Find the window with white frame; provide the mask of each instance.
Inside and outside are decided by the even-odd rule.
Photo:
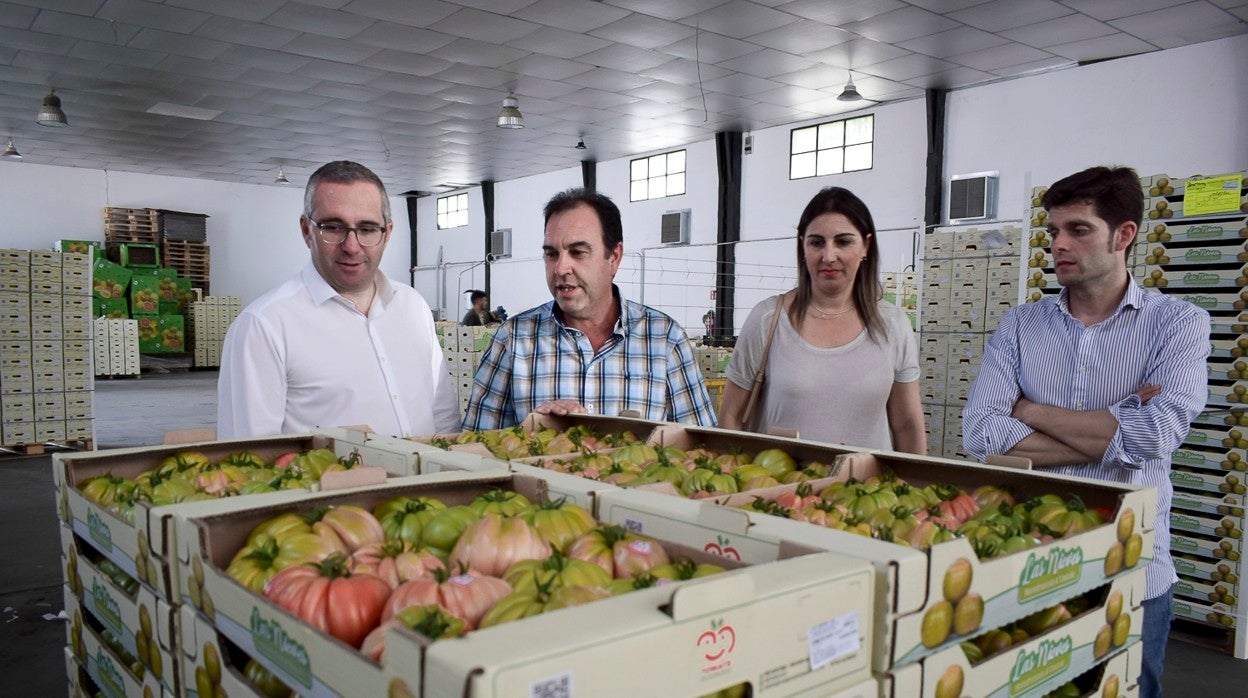
[[[873,164],[873,114],[795,129],[791,130],[790,179],[797,179],[871,169]]]
[[[630,201],[640,201],[686,194],[686,150],[680,150],[632,160],[630,167]]]
[[[437,198],[437,227],[440,230],[468,225],[468,197],[467,192],[443,197]]]

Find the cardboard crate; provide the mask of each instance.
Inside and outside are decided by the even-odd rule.
[[[35,426],[33,419],[29,421],[17,422],[6,422],[0,423],[0,445],[10,446],[31,444],[36,443]]]
[[[998,627],[1146,567],[1151,560],[1154,534],[1151,528],[1156,507],[1154,489],[956,461],[883,452],[844,455],[836,479],[861,479],[890,470],[913,483],[945,482],[971,488],[987,482],[1013,485],[1020,499],[1046,492],[1076,493],[1090,506],[1109,506],[1115,511],[1115,520],[1077,535],[1017,553],[980,561],[965,538],[947,541],[923,553],[900,545],[732,507],[755,499],[757,491],[713,501],[724,506],[707,506],[708,500],[688,500],[632,490],[605,491],[598,495],[598,518],[644,533],[694,546],[731,546],[744,562],[759,562],[777,558],[778,541],[784,540],[871,560],[879,577],[875,617],[876,671],[913,662],[947,648],[954,648],[965,637],[952,635],[934,648],[925,647],[920,640],[923,617],[941,599],[944,574],[955,562],[964,559],[972,566],[972,590],[986,599],[981,629]],[[1128,508],[1135,520],[1131,536],[1140,536],[1141,556],[1135,567],[1107,576],[1104,569],[1105,552],[1118,543],[1116,525]]]
[[[1209,244],[1193,247],[1170,247],[1157,243],[1147,243],[1141,248],[1145,255],[1143,260],[1144,264],[1155,268],[1178,269],[1185,267],[1197,266],[1201,267],[1214,264],[1241,264],[1248,261],[1248,242],[1237,239],[1220,244]]]
[[[1174,594],[1181,598],[1194,600],[1211,605],[1222,612],[1236,615],[1240,593],[1239,585],[1225,582],[1214,582],[1210,580],[1192,579],[1181,576],[1175,586]]]
[[[1175,490],[1172,500],[1172,508],[1186,511],[1223,516],[1243,517],[1245,510],[1245,495],[1227,494],[1219,496],[1210,496],[1183,490]]]
[[[951,257],[953,253],[953,249],[955,233],[952,231],[936,231],[926,233],[923,237],[924,243],[923,247],[925,259],[939,258],[944,257]]]
[[[651,589],[477,632],[466,638],[425,644],[399,630],[389,633],[384,668],[227,578],[222,570],[256,524],[280,512],[324,504],[352,503],[370,508],[399,494],[435,496],[448,504],[464,503],[494,487],[513,489],[533,499],[542,500],[542,480],[506,474],[439,473],[345,494],[319,493],[302,502],[185,520],[180,540],[197,542],[186,550],[202,570],[204,591],[213,601],[212,614],[205,614],[219,633],[272,670],[299,693],[378,696],[393,679],[402,679],[413,695],[437,696],[450,694],[476,696],[527,695],[529,682],[520,678],[576,672],[577,686],[594,695],[638,695],[613,691],[611,687],[635,688],[652,695],[673,680],[685,680],[698,689],[714,690],[763,675],[766,667],[789,681],[775,687],[787,695],[793,685],[811,690],[855,685],[870,677],[866,622],[853,629],[853,615],[870,604],[871,572],[856,562],[835,556],[804,555],[772,565],[736,571],[701,581]],[[618,670],[599,675],[598,653],[618,654],[622,645],[639,645],[648,664],[670,663],[669,670],[641,673],[623,684]],[[843,654],[828,653],[838,660],[812,669],[807,630],[817,630],[824,622],[838,626]],[[727,643],[734,629],[738,636],[724,656],[711,661],[704,657],[717,638]],[[685,652],[673,652],[672,633],[689,643]],[[185,577],[193,575],[194,562],[186,561]],[[802,632],[781,633],[798,625]],[[699,551],[680,549],[696,558]]]
[[[115,563],[128,574],[151,586],[164,599],[176,598],[174,521],[177,517],[199,512],[242,506],[251,498],[280,497],[281,493],[253,495],[154,507],[145,502],[136,503],[133,523],[84,496],[78,488],[86,479],[107,473],[130,479],[156,466],[163,458],[185,451],[198,451],[214,462],[232,453],[247,450],[269,460],[283,453],[319,447],[331,448],[340,458],[360,450],[364,464],[370,464],[370,456],[382,449],[366,445],[362,433],[339,429],[322,429],[312,434],[275,436],[231,441],[202,442],[169,446],[147,447],[90,452],[53,454],[53,467],[61,518],[82,538]],[[303,490],[288,490],[295,497]]]
[[[1123,671],[1118,680],[1120,691],[1123,683],[1134,683],[1138,673],[1128,673],[1140,665],[1143,648],[1140,633],[1143,622],[1144,571],[1136,571],[1107,585],[1110,592],[1122,595],[1123,603],[1118,619],[1128,630],[1122,644],[1117,643],[1104,601],[1069,621],[974,665],[967,660],[960,647],[950,647],[921,661],[921,677],[918,686],[914,682],[919,676],[911,666],[895,672],[889,698],[921,697],[932,698],[948,695],[948,685],[961,685],[962,689],[956,695],[977,697],[1002,696],[1040,698],[1063,684],[1103,665],[1114,663],[1111,672]],[[1105,644],[1098,646],[1102,632],[1107,635]]]
[[[1215,220],[1186,223],[1175,223],[1156,221],[1149,221],[1141,227],[1139,240],[1144,243],[1195,242],[1213,243],[1218,242],[1240,240],[1248,237],[1248,218],[1231,215],[1224,220]]]
[[[1204,560],[1194,556],[1190,558],[1183,555],[1174,555],[1173,558],[1177,574],[1221,581],[1225,579],[1237,585],[1241,582],[1234,570],[1239,565],[1225,561],[1213,560]]]
[[[941,332],[924,332],[919,335],[919,352],[921,359],[925,359],[929,358],[947,361],[950,334]]]
[[[107,645],[100,634],[103,628],[81,605],[69,586],[63,585],[64,610],[67,617],[66,634],[69,650],[80,664],[84,666],[92,682],[107,696],[165,696],[160,680],[146,669],[142,677],[137,676],[131,669],[128,662]]]
[[[1248,286],[1248,272],[1243,267],[1227,269],[1212,269],[1164,271],[1155,267],[1149,267],[1141,284],[1147,288],[1202,289],[1216,290],[1220,292],[1235,292],[1239,287]]]
[[[63,523],[59,528],[61,541],[61,563],[68,589],[84,612],[112,635],[128,653],[144,664],[148,673],[158,679],[170,694],[178,692],[178,642],[177,609],[165,600],[157,598],[151,590],[140,585],[136,593],[129,594],[97,566],[95,553]]]
[[[1172,608],[1176,616],[1182,618],[1212,625],[1225,629],[1237,629],[1244,623],[1237,616],[1223,612],[1211,605],[1185,599],[1175,598]]]
[[[1173,485],[1179,488],[1191,490],[1227,494],[1245,494],[1245,484],[1248,480],[1243,474],[1232,472],[1225,473],[1194,469],[1188,466],[1173,466],[1168,477]]]
[[[1227,537],[1237,540],[1242,540],[1243,534],[1242,528],[1243,524],[1242,517],[1235,517],[1228,514],[1217,518],[1189,512],[1173,512],[1169,514],[1171,530],[1202,534],[1220,537]]]
[[[1235,448],[1228,448],[1219,444],[1210,450],[1200,450],[1193,448],[1181,448],[1173,452],[1171,456],[1171,462],[1175,465],[1214,471],[1243,471],[1248,470],[1248,451]],[[1235,463],[1243,463],[1241,467],[1236,467]]]
[[[1207,405],[1211,406],[1215,405],[1226,406],[1242,404],[1248,401],[1248,380],[1244,381],[1238,381],[1233,384],[1209,385],[1208,392]]]
[[[216,628],[192,606],[183,605],[179,609],[181,675],[185,683],[184,695],[200,698],[210,695],[225,695],[231,698],[266,698],[258,687],[245,676],[246,655],[222,637]],[[214,684],[208,669],[208,664],[213,661],[210,656],[215,657],[215,666],[219,668],[219,681]]]
[[[1188,534],[1184,532],[1172,532],[1171,539],[1171,550],[1180,553],[1192,554],[1205,559],[1220,560],[1224,559],[1238,562],[1242,554],[1242,541],[1226,538],[1216,539],[1195,534]]]

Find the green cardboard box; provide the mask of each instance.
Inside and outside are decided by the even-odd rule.
[[[131,280],[130,289],[130,296],[132,316],[148,315],[155,316],[159,314],[160,292],[160,279],[154,276],[135,275]]]
[[[186,351],[184,323],[184,315],[160,315],[158,316],[142,316],[137,318],[139,325],[139,349],[141,353],[149,354],[162,353],[181,353]]]
[[[194,301],[195,297],[192,289],[191,280],[187,278],[179,277],[174,279],[176,286],[175,300],[179,305],[179,314],[185,315],[189,310],[189,304]]]
[[[98,258],[94,261],[93,269],[92,292],[94,296],[104,299],[126,297],[134,272],[102,258]]]
[[[100,317],[125,319],[130,317],[128,300],[124,297],[116,298],[106,298],[93,297],[93,317]]]
[[[72,240],[62,239],[56,244],[55,249],[63,253],[78,253],[89,254],[93,261],[104,257],[103,245],[100,241],[78,240]]]

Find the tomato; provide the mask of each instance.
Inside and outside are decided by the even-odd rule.
[[[542,539],[547,541],[556,550],[564,550],[571,541],[594,527],[597,523],[588,511],[563,497],[557,500],[541,503],[521,512],[520,517],[533,527]]]
[[[688,558],[679,558],[671,562],[651,568],[648,573],[658,578],[673,580],[685,580],[713,575],[724,572],[724,568],[717,565],[696,563]]]
[[[446,558],[465,529],[472,523],[479,519],[480,515],[468,506],[458,505],[441,510],[433,517],[424,523],[421,533],[420,547],[426,548],[441,558]]]
[[[983,661],[984,657],[983,653],[975,643],[971,641],[963,641],[959,645],[968,661],[973,665]]]
[[[381,524],[386,540],[401,540],[414,546],[419,545],[424,524],[447,506],[441,501],[431,497],[420,497],[412,498],[400,496],[377,505],[373,510],[373,514]]]
[[[1043,609],[1023,618],[1016,622],[1018,626],[1032,636],[1040,635],[1046,631],[1071,619],[1073,615],[1063,603]]]
[[[464,634],[466,627],[464,620],[449,613],[436,604],[406,607],[381,624],[366,636],[360,648],[361,653],[376,661],[383,662],[386,648],[386,635],[389,629],[401,625],[406,627],[431,640],[458,637]]]
[[[933,505],[939,503],[937,499],[926,496],[927,490],[912,487],[906,484],[899,484],[894,489],[894,493],[897,498],[897,506],[913,511],[923,510]]]
[[[329,466],[339,463],[339,459],[332,450],[324,448],[317,448],[301,453],[293,459],[288,467],[299,472],[312,481],[318,481]]]
[[[512,564],[501,577],[507,581],[514,591],[529,591],[540,587],[552,589],[565,586],[605,586],[611,582],[612,577],[597,565],[583,560],[571,559],[559,553],[555,553],[547,558],[540,560],[522,560]]]
[[[219,467],[205,468],[200,470],[193,483],[196,489],[217,497],[235,494],[249,481],[247,472],[237,466],[229,465],[224,465]]]
[[[193,485],[182,477],[176,476],[169,476],[161,481],[151,489],[150,500],[153,506],[162,506],[182,502],[194,495],[196,491]]]
[[[642,471],[642,476],[633,484],[646,484],[658,482],[667,482],[679,489],[688,477],[689,472],[678,466],[655,462]]]
[[[500,578],[468,573],[451,577],[438,586],[439,604],[450,613],[465,620],[468,629],[476,628],[483,616],[502,598],[512,592],[509,585]]]
[[[617,541],[613,546],[612,551],[615,578],[630,577],[647,571],[670,562],[667,553],[659,542],[648,537],[637,535],[633,535],[631,539]]]
[[[279,572],[291,566],[311,562],[318,562],[334,555],[343,555],[347,552],[342,546],[340,540],[323,536],[310,532],[300,533],[283,533],[281,538],[265,533],[258,534],[254,539],[237,552],[227,568],[226,573],[246,587],[257,593],[261,593],[267,582]]]
[[[495,489],[482,494],[475,498],[468,506],[479,514],[496,514],[509,517],[518,515],[524,510],[532,506],[531,502],[525,497],[517,492]]]
[[[253,659],[249,659],[244,669],[244,676],[258,689],[260,693],[268,698],[286,698],[292,695],[292,690],[273,674]]]
[[[380,523],[367,509],[353,505],[339,505],[327,511],[313,526],[313,530],[324,535],[336,535],[348,552],[352,552],[366,546],[384,542],[385,535]]]
[[[610,597],[614,595],[604,586],[562,586],[552,590],[550,594],[544,610],[549,611],[580,605]]]
[[[368,573],[383,579],[393,589],[401,583],[424,576],[432,576],[432,570],[445,568],[444,563],[432,553],[425,550],[416,551],[403,541],[395,540],[383,543],[368,545],[353,552],[349,562],[352,573]]]
[[[861,519],[867,519],[878,510],[890,511],[898,502],[896,494],[891,489],[882,489],[868,490],[864,489],[848,503],[849,510],[857,517]]]
[[[996,508],[1002,504],[1014,505],[1015,500],[1009,486],[982,485],[974,490],[971,495],[980,506],[988,508]]]
[[[229,454],[218,463],[218,467],[232,466],[247,469],[253,469],[264,468],[268,465],[261,457],[249,451],[241,451],[235,453]]]
[[[521,518],[507,517],[496,514],[486,514],[466,528],[455,545],[448,559],[449,563],[462,569],[473,570],[489,576],[501,576],[514,562],[531,559],[545,559],[551,555],[551,546],[528,524]]]
[[[655,586],[660,586],[673,583],[673,580],[660,578],[648,573],[642,573],[642,574],[626,578],[615,579],[611,581],[607,588],[612,595],[618,595]]]
[[[197,451],[183,451],[163,458],[154,469],[161,474],[172,474],[188,472],[194,473],[210,465],[211,461],[202,453]]]
[[[680,487],[681,493],[689,497],[695,492],[709,492],[717,494],[729,494],[739,492],[739,485],[737,479],[732,475],[721,472],[717,466],[695,468],[688,476]]]
[[[539,593],[535,588],[522,591],[512,592],[498,601],[480,620],[479,627],[485,628],[506,623],[540,614],[544,611],[547,598],[544,593]]]
[[[622,541],[633,535],[621,526],[600,526],[585,533],[572,541],[565,552],[568,557],[590,562],[602,568],[610,575],[616,578],[613,554],[613,548],[617,541]]]
[[[379,624],[382,612],[391,593],[389,585],[379,578],[368,574],[351,574],[343,557],[335,555],[320,562],[293,566],[280,571],[264,585],[264,595],[280,607],[295,615],[319,630],[358,648],[367,634]]]
[[[793,458],[783,450],[776,448],[761,450],[754,456],[752,462],[767,469],[770,474],[778,479],[783,477],[787,473],[796,470],[796,464]]]
[[[645,463],[657,460],[664,465],[672,465],[667,458],[660,459],[655,447],[644,444],[636,443],[621,448],[614,452],[610,457],[614,463],[641,465]]]
[[[109,507],[117,502],[120,496],[126,489],[126,483],[130,483],[129,490],[133,490],[134,482],[115,476],[111,472],[84,480],[78,487],[87,498],[105,507]]]

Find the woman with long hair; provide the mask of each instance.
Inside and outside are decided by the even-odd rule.
[[[797,231],[797,288],[758,303],[745,321],[730,363],[719,416],[720,427],[766,432],[772,428],[794,429],[805,439],[855,446],[925,454],[927,447],[918,383],[919,373],[916,338],[904,310],[882,301],[879,283],[879,252],[873,219],[866,205],[848,189],[832,186],[817,193],[802,212]],[[742,424],[750,392],[769,341],[766,373],[750,424]]]

